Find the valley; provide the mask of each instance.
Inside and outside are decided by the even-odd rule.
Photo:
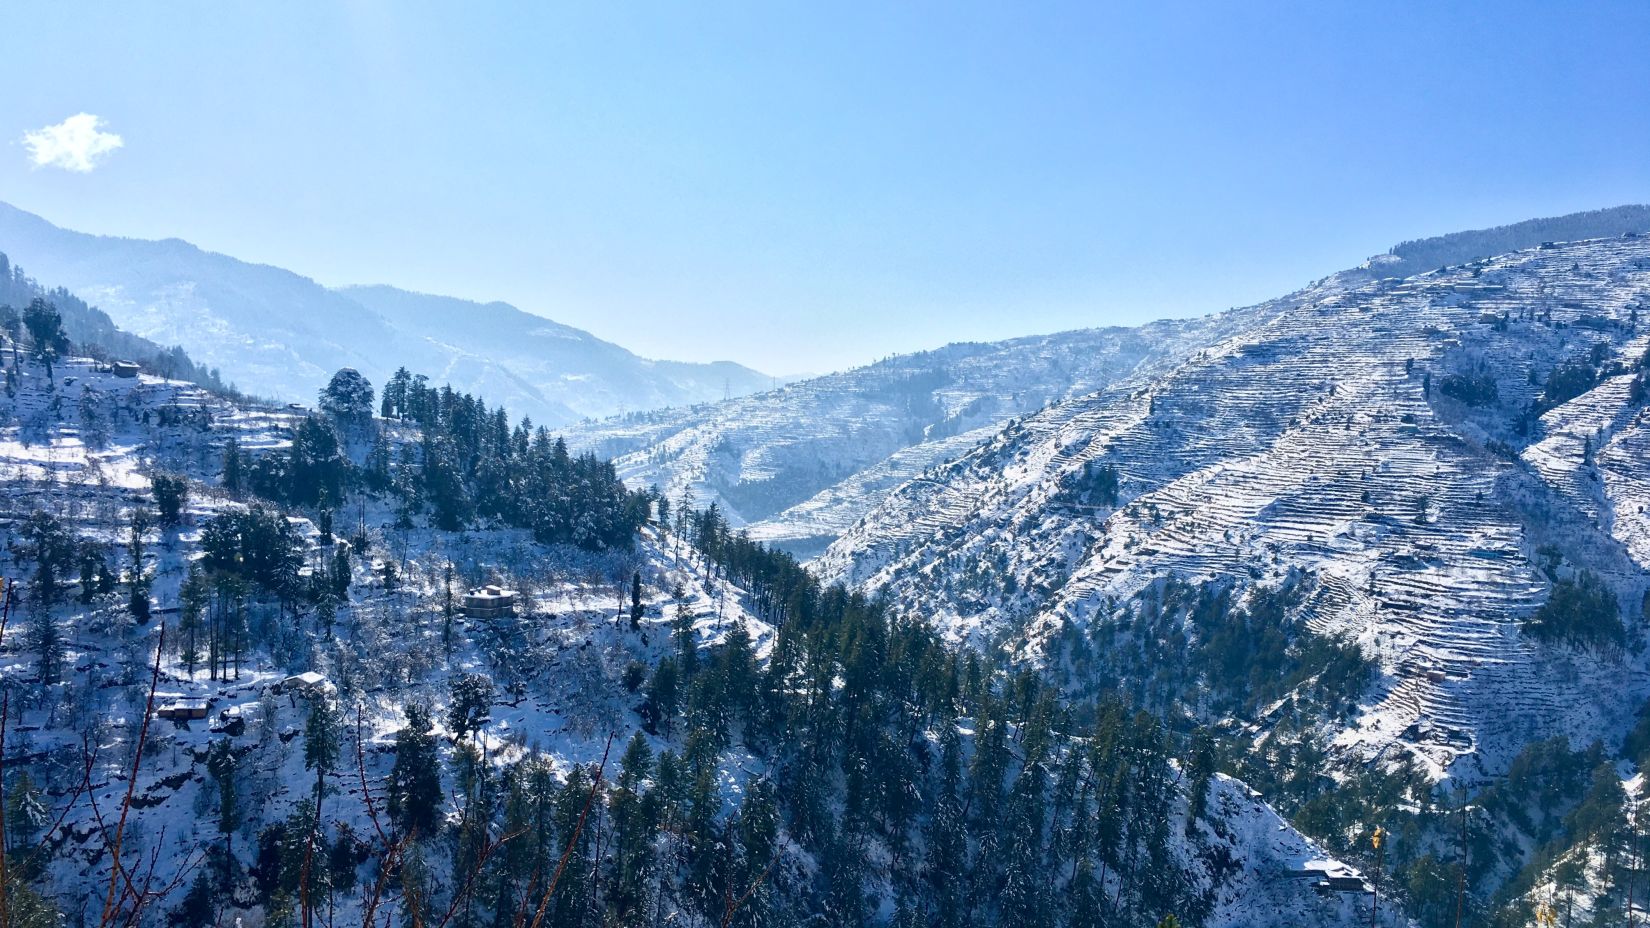
[[[1116,925],[1174,914],[1186,925],[1366,924],[1378,889],[1387,924],[1443,925],[1456,906],[1512,924],[1559,890],[1604,913],[1630,884],[1650,683],[1642,605],[1650,596],[1644,405],[1650,398],[1650,238],[1629,234],[1533,246],[1397,279],[1372,261],[1275,300],[1196,319],[946,347],[740,397],[574,423],[559,434],[434,377],[337,371],[311,405],[252,400],[191,365],[201,384],[165,376],[158,345],[136,366],[77,355],[43,289],[15,274],[29,311],[7,344],[0,464],[5,486],[7,804],[18,907],[108,912],[130,924],[280,924],[318,917],[374,925],[391,912],[426,919],[658,919],[758,926],[808,911],[841,923],[960,924],[968,911],[1035,923]],[[412,327],[453,311],[452,303],[384,290],[355,298]],[[84,306],[74,318],[101,353],[123,344]],[[503,612],[468,613],[466,590],[512,590]],[[1399,837],[1372,858],[1374,827]]]

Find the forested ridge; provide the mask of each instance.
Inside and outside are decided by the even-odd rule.
[[[1330,853],[1361,868],[1340,897],[1294,884],[1325,921],[1414,918],[1423,926],[1528,924],[1538,904],[1576,903],[1596,924],[1632,914],[1645,893],[1644,831],[1622,777],[1645,761],[1648,721],[1621,743],[1557,737],[1529,741],[1503,774],[1449,789],[1404,755],[1357,763],[1329,742],[1380,678],[1365,648],[1311,624],[1324,578],[1289,568],[1265,584],[1157,576],[1131,596],[1099,601],[1100,622],[1056,624],[1037,650],[948,643],[923,615],[830,583],[732,525],[719,506],[625,486],[611,462],[573,451],[552,431],[402,368],[379,391],[355,370],[339,370],[309,410],[237,404],[150,378],[122,380],[81,360],[65,315],[31,295],[4,345],[14,473],[5,574],[18,582],[4,644],[19,673],[6,676],[6,923],[41,926],[78,908],[99,924],[381,924],[1114,926],[1237,921],[1222,890],[1243,879],[1285,887],[1276,865],[1239,856],[1231,817],[1248,784]],[[1636,392],[1644,360],[1615,360],[1587,335],[1558,361],[1530,372],[1528,397],[1470,367],[1437,381],[1439,399],[1484,416],[1519,410],[1528,425],[1616,377]],[[1518,631],[1549,645],[1606,657],[1635,649],[1636,620],[1597,572],[1549,556],[1544,604],[1519,619]],[[1049,498],[1069,512],[1115,510],[1135,491],[1128,471],[1100,458],[1077,467]],[[114,865],[120,814],[163,806],[179,868],[161,866],[162,838],[139,826],[131,838],[151,860]],[[463,591],[486,583],[519,598],[519,609],[467,616]],[[1014,582],[984,560],[953,577],[954,588]],[[1404,499],[1403,527],[1428,527],[1433,501]],[[190,698],[219,714],[175,727]],[[111,882],[84,892],[88,860]]]
[[[922,622],[896,621],[881,605],[817,580],[792,558],[730,528],[717,509],[624,488],[608,462],[569,453],[559,438],[470,396],[399,373],[377,404],[370,383],[342,370],[318,397],[317,412],[291,416],[280,445],[250,448],[231,432],[204,473],[149,470],[146,490],[100,538],[56,510],[38,509],[15,536],[24,634],[6,641],[35,669],[27,719],[81,696],[71,641],[110,629],[125,643],[120,671],[142,726],[126,731],[139,775],[173,739],[142,692],[147,677],[237,685],[261,663],[335,668],[337,697],[306,691],[295,729],[270,730],[279,708],[262,697],[269,722],[213,730],[190,764],[199,773],[194,852],[164,886],[112,885],[100,923],[211,925],[257,913],[269,924],[311,924],[344,906],[365,923],[523,925],[651,925],[674,917],[701,924],[1154,924],[1169,914],[1194,925],[1212,903],[1185,847],[1196,835],[1214,770],[1209,742],[1176,738],[1152,716],[1109,698],[1075,711],[1036,676],[945,645]],[[663,628],[670,642],[652,664],[630,664],[621,676],[634,734],[617,738],[603,763],[570,766],[538,750],[502,760],[485,732],[493,712],[526,692],[499,652],[466,670],[428,677],[401,706],[388,771],[367,773],[360,700],[387,673],[363,637],[387,621],[423,621],[370,604],[405,602],[416,546],[440,537],[515,530],[545,547],[636,564],[620,634],[642,639]],[[52,925],[60,818],[90,800],[88,780],[14,756],[6,766],[9,848],[7,924]],[[759,653],[745,619],[733,621],[707,644],[680,594],[662,590],[669,621],[643,623],[643,567],[651,579],[686,572],[772,630]],[[443,592],[413,594],[440,615],[448,655],[470,634],[501,642],[533,633],[531,612],[456,631],[450,565]],[[290,738],[313,779],[290,805],[271,807],[261,760]],[[195,550],[175,597],[159,592],[161,554]],[[52,357],[31,350],[18,382],[37,388]],[[102,836],[107,865],[157,871],[156,863],[114,865],[116,830]],[[143,428],[200,429],[172,412]],[[644,532],[664,562],[635,559]],[[403,635],[415,654],[428,625]]]

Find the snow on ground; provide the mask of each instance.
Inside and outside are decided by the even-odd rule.
[[[359,719],[361,763],[375,793],[387,774],[405,705],[416,700],[437,706],[438,735],[450,675],[474,669],[496,674],[499,689],[489,723],[473,738],[496,763],[540,751],[561,771],[599,761],[611,735],[614,762],[640,722],[633,710],[641,700],[620,682],[632,662],[651,666],[670,648],[677,612],[686,611],[701,647],[715,645],[742,622],[760,659],[771,649],[775,630],[749,612],[743,591],[708,577],[679,540],[649,532],[636,552],[603,556],[538,546],[523,531],[503,529],[458,533],[385,531],[393,516],[382,504],[358,503],[337,514],[339,541],[367,526],[371,556],[355,559],[350,603],[338,612],[335,641],[250,652],[222,680],[183,665],[175,631],[160,660],[154,704],[203,703],[209,718],[189,722],[152,719],[126,838],[128,859],[153,859],[157,887],[198,865],[210,835],[216,788],[205,769],[208,743],[227,736],[243,754],[240,789],[258,811],[246,821],[274,821],[313,790],[314,773],[304,769],[301,734],[312,697],[279,684],[297,671],[319,670],[345,717],[345,761],[329,779],[328,816],[349,822],[362,837],[372,834],[354,756]],[[175,622],[179,591],[203,524],[237,502],[213,486],[226,442],[232,437],[246,450],[283,447],[301,409],[236,407],[189,385],[150,377],[120,378],[83,359],[59,363],[50,382],[38,365],[25,365],[17,396],[0,401],[0,471],[6,489],[0,536],[15,545],[20,522],[36,511],[52,512],[77,534],[110,545],[109,562],[120,565],[130,509],[147,504],[151,473],[176,471],[194,479],[183,526],[147,531],[145,568],[154,578],[151,594],[159,621],[134,627],[119,595],[90,608],[70,602],[52,611],[67,640],[67,688],[46,699],[29,658],[27,626],[39,606],[19,606],[5,634],[4,685],[13,699],[8,754],[45,761],[47,805],[55,812],[74,801],[58,836],[53,883],[69,892],[99,893],[109,864],[102,850],[125,794],[161,623]],[[515,620],[471,620],[456,615],[451,654],[443,646],[442,588],[450,562],[455,593],[490,579],[520,587],[526,595]],[[729,803],[762,768],[754,758],[734,752],[725,757],[720,782]],[[642,571],[645,615],[633,631],[620,585]],[[314,616],[281,617],[271,601],[250,608],[250,622],[314,626]],[[26,567],[5,548],[0,574],[18,580]],[[313,549],[320,534],[307,518],[289,517]],[[245,848],[256,838],[248,824],[233,840]],[[90,790],[77,793],[91,751]],[[395,564],[398,583],[385,584],[385,561]]]
[[[343,759],[326,778],[325,813],[370,841],[376,832],[363,793],[363,777],[378,807],[407,704],[433,704],[441,751],[454,751],[442,711],[453,674],[486,670],[499,686],[488,720],[472,740],[494,764],[539,752],[559,771],[599,761],[611,740],[616,755],[639,726],[640,695],[625,686],[626,668],[653,665],[671,648],[677,615],[686,615],[700,647],[716,645],[742,623],[760,660],[770,654],[776,631],[751,612],[744,592],[713,577],[676,537],[649,528],[634,552],[595,554],[539,546],[523,531],[499,528],[456,533],[396,529],[386,504],[353,500],[334,517],[339,544],[365,528],[369,551],[354,560],[349,604],[339,610],[333,639],[320,634],[313,614],[283,615],[277,602],[255,602],[248,616],[274,643],[247,653],[220,680],[183,664],[175,631],[160,657],[154,705],[205,704],[208,718],[188,721],[151,719],[135,784],[129,779],[162,623],[175,623],[179,589],[205,522],[241,504],[213,487],[224,446],[232,436],[244,449],[284,446],[299,410],[236,407],[190,386],[146,377],[125,381],[80,360],[60,364],[49,390],[32,366],[0,429],[0,467],[8,468],[2,531],[15,543],[18,522],[37,510],[53,513],[78,534],[107,543],[118,565],[130,509],[148,504],[149,474],[161,470],[188,475],[193,492],[181,527],[148,530],[145,559],[158,621],[135,627],[118,595],[90,606],[60,605],[51,614],[68,639],[67,685],[48,693],[40,688],[25,629],[37,606],[24,606],[6,631],[0,680],[12,698],[7,754],[34,761],[50,810],[69,809],[54,839],[53,883],[66,895],[99,899],[108,868],[108,831],[129,787],[134,795],[124,858],[153,868],[156,886],[188,881],[208,846],[226,839],[215,832],[217,785],[207,769],[208,744],[227,738],[241,759],[236,785],[246,807],[243,824],[227,837],[244,852],[255,845],[259,824],[280,820],[314,792],[315,773],[304,767],[303,730],[313,699],[336,700],[344,718]],[[1243,925],[1265,911],[1297,912],[1315,924],[1351,923],[1356,909],[1333,895],[1319,897],[1290,872],[1321,855],[1240,785],[1223,779],[1217,783],[1218,827],[1181,847],[1189,867],[1218,860],[1207,887],[1217,894],[1215,925]],[[470,585],[496,581],[523,593],[516,618],[453,618],[450,650],[444,603],[450,567],[455,595]],[[761,760],[738,748],[723,755],[717,777],[724,801],[732,806],[752,778],[765,773]],[[632,629],[623,582],[642,574],[644,616]],[[316,564],[321,534],[306,517],[290,515]],[[301,670],[319,673],[326,681],[313,690],[286,682]],[[15,578],[25,566],[8,557],[0,571]],[[341,918],[353,903],[339,899]]]
[[[1110,621],[1116,607],[1161,578],[1272,586],[1297,570],[1313,578],[1315,593],[1301,609],[1312,630],[1357,641],[1384,672],[1356,721],[1335,736],[1342,751],[1365,758],[1401,749],[1438,776],[1493,776],[1528,739],[1565,732],[1583,741],[1622,730],[1650,690],[1645,656],[1600,656],[1539,646],[1519,631],[1550,589],[1550,552],[1559,552],[1566,573],[1584,566],[1607,579],[1632,620],[1650,583],[1650,470],[1641,405],[1628,398],[1634,371],[1650,340],[1636,320],[1650,290],[1650,241],[1624,237],[1532,249],[1399,281],[1340,274],[1283,299],[1234,313],[1230,330],[1138,385],[1121,383],[1017,421],[963,457],[896,488],[816,562],[826,577],[855,583],[931,620],[955,640],[985,644],[1003,637],[1033,659],[1061,628]],[[1525,438],[1517,425],[1552,370],[1599,345],[1623,370],[1544,414]],[[1083,504],[1072,489],[1085,464],[1116,467],[1123,495],[1116,508]],[[1471,406],[1442,390],[1452,375],[1488,376],[1499,394],[1489,405]]]
[[[1214,863],[1213,872],[1225,874],[1227,878],[1215,887],[1215,906],[1206,924],[1212,928],[1238,928],[1261,924],[1286,928],[1341,924],[1368,924],[1372,899],[1367,878],[1358,870],[1334,858],[1290,827],[1274,810],[1239,781],[1219,775],[1211,785],[1210,804],[1215,827],[1203,829],[1206,859]],[[1316,886],[1330,877],[1360,880],[1360,888],[1340,890]],[[1383,924],[1403,925],[1403,920],[1390,914]]]

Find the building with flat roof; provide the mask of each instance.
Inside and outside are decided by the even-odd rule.
[[[466,617],[489,619],[514,614],[517,591],[503,589],[496,585],[487,585],[468,592],[463,598],[462,608]]]

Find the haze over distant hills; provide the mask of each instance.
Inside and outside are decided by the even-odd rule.
[[[1148,387],[1154,377],[1247,324],[1244,310],[1195,319],[1162,321],[1134,328],[1087,329],[985,344],[956,344],[793,383],[784,389],[713,404],[581,424],[568,435],[575,444],[614,457],[623,475],[637,485],[657,484],[673,497],[689,493],[701,504],[716,502],[734,523],[749,526],[753,535],[804,556],[815,555],[907,480],[921,485],[923,472],[957,459],[1013,419],[1066,400],[1103,391],[1124,395]],[[1650,206],[1629,205],[1405,242],[1335,277],[1344,285],[1356,286],[1537,246],[1547,241],[1574,241],[1650,231]]]
[[[502,403],[514,413],[553,425],[632,410],[689,404],[745,394],[772,385],[769,376],[731,362],[701,363],[648,360],[585,332],[498,302],[481,303],[378,286],[330,289],[298,273],[210,252],[178,239],[153,241],[86,234],[64,229],[30,213],[0,202],[0,249],[37,279],[66,288],[101,308],[124,330],[162,344],[176,344],[247,393],[307,402],[338,367],[355,367],[378,385],[399,366]]]
[[[1625,207],[1411,242],[1267,302],[1197,318],[945,346],[735,399],[572,423],[569,443],[618,460],[568,459],[547,442],[518,442],[490,416],[435,414],[377,421],[336,407],[311,418],[73,359],[48,375],[34,335],[11,345],[0,425],[8,507],[35,513],[7,547],[19,561],[84,557],[79,604],[57,610],[100,661],[132,663],[110,615],[184,599],[192,547],[235,536],[211,528],[128,549],[154,585],[97,592],[100,553],[166,486],[200,487],[189,522],[249,519],[234,496],[288,507],[290,563],[341,562],[312,627],[259,623],[258,666],[319,654],[335,685],[411,694],[403,655],[427,648],[425,692],[450,691],[448,718],[483,666],[527,697],[491,703],[500,731],[543,730],[543,706],[593,711],[604,725],[555,731],[554,757],[594,757],[612,718],[635,734],[619,767],[636,770],[651,737],[668,772],[704,717],[739,718],[733,757],[772,751],[784,823],[801,821],[806,780],[834,790],[816,808],[858,808],[862,770],[891,778],[868,795],[930,797],[893,824],[868,826],[868,857],[926,840],[964,794],[1008,811],[956,820],[1074,880],[1084,866],[1059,836],[1088,821],[1145,835],[1100,849],[1114,907],[1189,912],[1188,926],[1359,925],[1376,880],[1393,923],[1448,928],[1469,903],[1504,926],[1567,880],[1590,913],[1613,912],[1631,873],[1573,870],[1604,834],[1637,827],[1650,751],[1650,242],[1650,209]],[[519,402],[544,399],[541,382],[578,383],[566,396],[597,404],[658,397],[681,365],[645,361],[585,333],[513,309],[374,286],[328,290],[289,273],[161,242],[126,243],[129,266],[104,299],[188,286],[147,306],[155,319],[200,319],[235,356],[276,363],[295,341],[330,364],[447,357],[432,379],[483,378]],[[196,747],[156,755],[138,814],[150,830],[201,813],[200,744],[244,737],[225,727],[169,734]],[[435,603],[457,574],[537,591],[535,610],[455,626],[459,660],[439,661]],[[750,737],[762,699],[795,700],[769,718],[800,719],[814,702],[846,721],[836,698],[888,707],[866,716],[875,743],[823,750],[794,722],[766,744]],[[409,543],[399,589],[323,535],[334,497],[357,513],[368,550]],[[157,352],[57,290],[82,344]],[[174,662],[168,683],[262,712],[261,681],[200,680]],[[48,602],[14,652],[42,675],[61,663]],[[747,679],[759,664],[794,684],[741,692],[720,681],[676,696],[678,659],[701,680]],[[77,899],[101,885],[101,859],[51,870],[51,892]],[[243,738],[245,756],[298,778],[298,753],[268,756],[280,739]],[[1130,903],[1129,872],[1169,874],[1162,899]],[[1459,796],[1470,797],[1477,843],[1456,861]],[[935,756],[921,725],[936,710],[957,747]],[[36,705],[35,742],[80,735]],[[1401,836],[1370,860],[1368,822]],[[393,700],[378,699],[370,726],[398,726]],[[821,830],[786,838],[817,861]],[[1165,800],[1132,820],[1119,811],[1148,794]],[[317,647],[289,659],[284,641],[309,635]],[[41,291],[13,274],[13,305]],[[889,621],[833,627],[863,609]],[[323,436],[357,443],[361,466]],[[321,628],[324,602],[347,637]],[[785,890],[811,907],[814,882]],[[422,612],[386,607],[409,593]]]

